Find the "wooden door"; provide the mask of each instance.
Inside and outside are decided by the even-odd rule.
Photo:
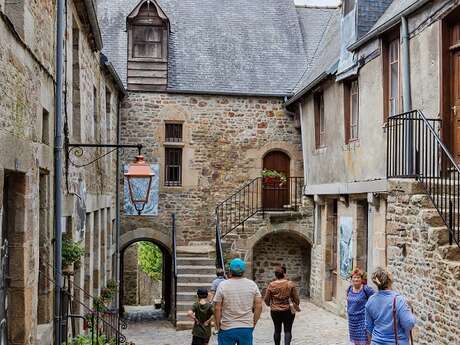
[[[332,254],[331,256],[332,260],[330,264],[331,268],[331,290],[332,300],[336,300],[337,296],[337,288],[338,254],[338,202],[335,198],[332,205],[331,223],[332,237],[331,250]]]
[[[265,210],[278,210],[283,209],[284,205],[289,205],[289,179],[285,183],[281,184],[277,183],[274,184],[270,183],[263,183],[263,206]],[[290,158],[284,153],[280,151],[271,151],[263,158],[263,170],[273,170],[281,173],[288,177],[290,176]]]
[[[450,95],[449,96],[449,109],[447,109],[450,114],[451,134],[450,132],[452,151],[457,162],[460,162],[460,23],[457,21],[450,24],[447,32],[448,36],[449,75],[448,75]]]

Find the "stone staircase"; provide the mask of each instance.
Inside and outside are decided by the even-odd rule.
[[[209,244],[201,245],[181,246],[177,247],[177,300],[176,304],[177,308],[176,315],[177,320],[176,327],[178,330],[191,329],[194,323],[187,318],[187,311],[190,310],[193,304],[197,300],[196,293],[197,289],[201,287],[210,289],[212,281],[215,277],[215,252],[214,247]]]

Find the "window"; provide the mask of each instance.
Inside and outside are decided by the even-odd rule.
[[[348,13],[354,9],[355,4],[355,0],[344,0],[343,3],[343,7],[344,15],[348,14]]]
[[[354,80],[345,84],[344,95],[344,113],[345,117],[344,121],[345,127],[345,143],[358,139],[359,131],[359,87],[358,80]]]
[[[98,133],[97,129],[98,125],[97,116],[97,91],[96,87],[93,87],[93,135],[94,141],[97,141],[97,133]]]
[[[111,141],[111,99],[112,95],[109,89],[106,86],[106,139],[107,143],[110,143]]]
[[[133,57],[138,58],[153,58],[158,59],[162,58],[162,27],[154,26],[133,26]]]
[[[166,147],[165,150],[165,186],[181,186],[182,159],[182,148],[176,148]]]
[[[165,58],[166,54],[166,26],[164,21],[159,15],[155,5],[145,2],[139,9],[137,13],[134,17],[129,17],[128,20],[131,24],[130,30],[131,44],[131,58],[151,59],[156,60],[161,60]]]
[[[315,115],[315,138],[316,148],[320,148],[325,146],[325,125],[324,102],[324,96],[323,92],[319,92],[314,95]]]
[[[168,142],[182,142],[182,124],[166,124],[165,127],[165,141]]]
[[[45,109],[43,109],[42,112],[42,127],[41,140],[43,144],[49,145],[50,140],[49,139],[49,134],[50,136],[49,129],[49,112]]]
[[[400,43],[399,38],[389,40],[384,50],[384,71],[385,93],[385,121],[390,116],[398,114],[401,109],[401,104],[400,81],[399,52]]]
[[[165,148],[165,186],[182,186],[182,147],[171,146]],[[183,142],[183,137],[182,132],[183,128],[182,124],[172,123],[166,123],[165,126],[165,141],[167,146],[169,142],[170,143],[176,143],[175,144]]]

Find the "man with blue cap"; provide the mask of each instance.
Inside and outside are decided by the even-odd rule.
[[[215,307],[215,317],[216,327],[219,331],[218,336],[218,345],[253,345],[253,331],[260,317],[262,310],[262,298],[259,290],[257,286],[253,281],[243,277],[246,267],[246,263],[238,257],[231,261],[229,266],[231,278],[221,283],[218,287],[214,297]]]

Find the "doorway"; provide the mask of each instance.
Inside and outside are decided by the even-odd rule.
[[[266,181],[263,182],[263,208],[266,210],[278,210],[283,209],[285,205],[289,204],[289,180],[284,183],[274,182],[276,183],[270,183]],[[263,170],[270,170],[278,172],[288,178],[290,175],[290,157],[282,151],[271,151],[264,156],[263,161]]]
[[[338,223],[337,219],[338,207],[338,202],[336,198],[327,202],[326,206],[327,218],[326,231],[325,276],[326,276],[325,283],[325,301],[335,301],[337,297],[337,293],[338,249]]]
[[[120,304],[124,313],[124,317],[130,322],[149,321],[154,321],[164,319],[171,317],[172,297],[172,283],[171,285],[172,274],[171,270],[172,260],[170,253],[161,245],[148,240],[139,240],[129,244],[121,250],[120,261],[121,266],[120,269],[121,278],[120,287]]]
[[[25,283],[26,283],[24,268],[24,251],[27,246],[25,239],[26,180],[25,174],[5,171],[3,194],[3,211],[1,223],[2,227],[1,232],[1,249],[0,296],[0,344],[5,345],[11,342],[11,338],[22,343],[26,343],[31,327],[30,317],[24,308],[17,307],[25,304],[25,295],[31,291],[26,291]],[[10,309],[10,306],[14,306],[14,310]]]
[[[460,162],[460,6],[444,19],[442,31],[442,86],[441,105],[443,117],[443,123],[449,124],[443,127],[443,139],[447,143],[457,162]]]

